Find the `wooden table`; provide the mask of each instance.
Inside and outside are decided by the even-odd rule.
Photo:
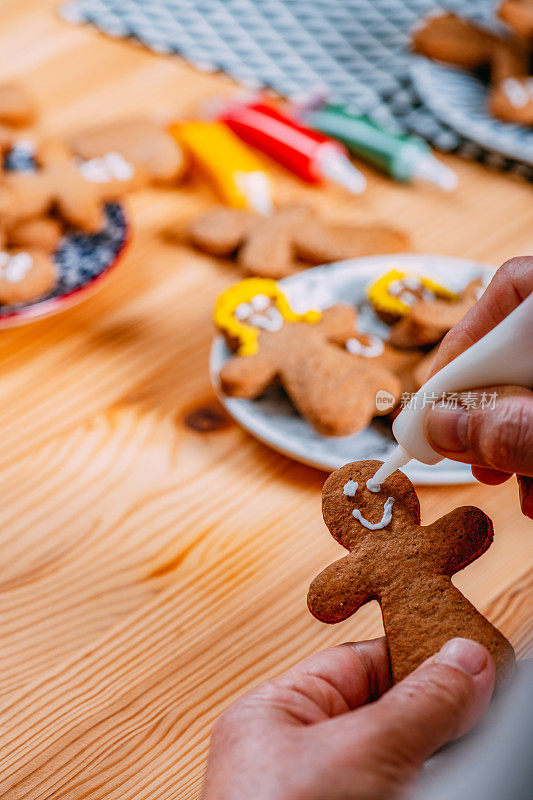
[[[318,649],[343,640],[380,635],[380,613],[373,603],[342,625],[325,627],[310,617],[305,606],[307,584],[318,571],[341,554],[320,519],[320,492],[325,475],[279,456],[248,436],[224,415],[210,388],[207,363],[212,331],[210,316],[216,294],[239,276],[236,270],[167,240],[166,231],[212,201],[210,190],[192,181],[177,190],[145,190],[127,202],[136,233],[125,258],[101,293],[60,316],[0,334],[1,503],[0,622],[0,798],[154,799],[198,797],[211,723],[224,707],[249,687]],[[59,20],[50,0],[0,0],[0,78],[22,78],[41,103],[41,131],[59,133],[140,110],[166,118],[194,111],[205,98],[234,91],[230,79],[196,72],[174,57],[164,57]],[[316,192],[279,171],[280,199],[307,197],[331,216],[387,220],[411,231],[417,251],[466,256],[498,263],[514,254],[533,250],[533,206],[529,185],[452,157],[445,159],[460,175],[461,189],[450,197],[430,188],[402,188],[368,170],[369,189],[363,198],[349,198],[341,189]],[[430,521],[458,505],[475,502],[493,518],[497,537],[489,553],[458,577],[457,584],[510,638],[523,655],[532,641],[533,557],[531,524],[520,515],[514,481],[500,487],[464,486],[420,489],[423,520]]]

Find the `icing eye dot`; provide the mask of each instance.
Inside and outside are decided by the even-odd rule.
[[[350,480],[343,486],[343,494],[349,497],[354,497],[358,488],[358,482]]]
[[[248,318],[252,312],[252,308],[250,304],[246,303],[240,303],[236,308],[234,313],[235,317],[239,320],[244,320]]]
[[[256,311],[265,311],[269,306],[271,302],[270,298],[266,295],[260,294],[252,298],[251,303],[252,308]]]

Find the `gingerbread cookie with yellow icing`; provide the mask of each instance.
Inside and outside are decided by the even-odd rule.
[[[223,366],[219,376],[222,388],[229,396],[252,399],[256,398],[275,382],[280,382],[295,407],[317,431],[327,435],[344,435],[354,433],[365,427],[374,416],[387,413],[390,409],[376,407],[376,394],[381,391],[389,394],[392,406],[400,397],[401,383],[392,371],[381,364],[383,354],[382,343],[355,330],[356,312],[351,306],[339,304],[321,312],[314,310],[296,314],[277,281],[250,277],[223,293],[217,301],[214,317],[216,325],[236,352]]]
[[[399,681],[440,649],[452,637],[471,638],[483,644],[493,656],[497,673],[497,685],[502,685],[513,671],[515,660],[513,648],[505,638],[464,596],[452,583],[452,576],[482,555],[491,545],[493,538],[493,523],[480,509],[470,506],[456,508],[430,525],[421,526],[419,500],[409,478],[397,470],[377,488],[371,480],[381,465],[380,461],[361,461],[348,464],[331,474],[323,487],[322,506],[324,520],[331,534],[350,553],[328,567],[312,581],[308,595],[308,605],[313,616],[326,623],[336,623],[348,618],[366,603],[376,599],[380,603],[394,682]]]
[[[30,301],[46,294],[53,289],[57,281],[57,270],[52,257],[48,254],[39,249],[28,248],[27,250],[0,251],[0,305],[10,305]]]
[[[391,270],[372,284],[367,291],[368,298],[378,315],[392,326],[387,340],[391,345],[401,348],[423,347],[437,343],[452,327],[458,323],[484,290],[483,280],[479,279],[472,281],[459,293],[452,292],[428,277],[420,276],[397,270]]]

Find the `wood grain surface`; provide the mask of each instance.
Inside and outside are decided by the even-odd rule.
[[[305,611],[309,579],[341,553],[321,521],[320,496],[324,475],[277,455],[248,436],[225,416],[210,388],[207,365],[212,329],[210,317],[215,295],[237,277],[236,268],[191,251],[167,234],[213,200],[210,190],[193,179],[177,190],[144,190],[127,200],[135,234],[126,256],[102,290],[79,307],[29,326],[0,332],[0,627],[0,797],[4,800],[71,798],[157,800],[198,797],[211,724],[223,708],[246,689],[315,650],[343,640],[376,636],[381,630],[379,611],[372,604],[340,626],[322,626]],[[130,43],[111,40],[86,27],[71,27],[56,15],[56,3],[45,0],[0,0],[0,79],[20,78],[40,102],[40,131],[66,134],[80,126],[141,111],[166,119],[194,112],[203,100],[235,90],[227,77],[197,73],[175,57],[156,56]],[[444,159],[460,174],[460,190],[450,197],[430,188],[397,186],[367,169],[369,188],[363,198],[350,198],[341,189],[312,190],[276,169],[280,200],[306,197],[333,219],[386,220],[411,232],[416,250],[471,257],[496,263],[533,248],[533,207],[530,185],[452,157]],[[494,519],[496,535],[492,550],[458,577],[456,583],[511,639],[522,656],[532,643],[533,567],[532,525],[520,515],[515,482],[492,488],[479,486],[424,488],[419,491],[425,522],[463,503],[477,504]]]

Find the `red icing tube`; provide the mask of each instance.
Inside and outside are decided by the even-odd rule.
[[[244,141],[267,155],[306,182],[316,183],[325,178],[332,180],[344,186],[353,193],[359,193],[364,190],[366,183],[363,175],[353,166],[343,145],[307,127],[284,115],[276,108],[259,100],[254,100],[247,103],[234,103],[223,109],[218,118]]]

